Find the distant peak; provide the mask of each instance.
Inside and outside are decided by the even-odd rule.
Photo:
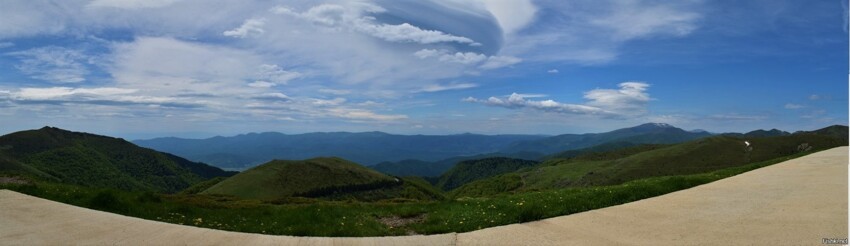
[[[41,128],[40,127],[39,131],[51,131],[66,132],[70,132],[70,131],[55,127],[47,126],[45,126]]]
[[[647,128],[651,127],[654,128],[675,128],[675,127],[669,124],[663,123],[647,123],[638,126],[636,127]]]

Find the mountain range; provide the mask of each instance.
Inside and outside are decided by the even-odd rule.
[[[453,157],[495,152],[517,141],[531,140],[546,137],[537,135],[490,135],[468,134],[444,135],[399,135],[377,132],[350,133],[346,132],[311,133],[291,135],[273,132],[244,134],[230,137],[216,137],[204,139],[162,138],[132,141],[137,145],[175,154],[192,160],[208,163],[224,168],[245,169],[276,159],[296,160],[327,156],[341,157],[362,164],[369,165],[387,161],[398,161],[412,159],[427,161],[436,161]]]
[[[625,128],[603,133],[569,134],[564,134],[545,138],[520,141],[516,142],[501,150],[501,152],[508,153],[527,151],[533,151],[545,154],[551,154],[563,151],[585,148],[611,142],[625,142],[647,144],[667,144],[678,143],[704,137],[711,136],[709,132],[701,131],[694,132],[684,130],[665,123],[648,123],[633,127]]]
[[[706,131],[690,132],[662,123],[650,123],[602,133],[574,134],[566,134],[554,136],[530,135],[489,135],[469,134],[443,135],[399,135],[377,132],[350,133],[346,132],[310,133],[290,135],[276,132],[252,133],[228,137],[216,137],[204,139],[160,138],[132,141],[137,145],[175,154],[196,161],[208,163],[219,167],[240,170],[249,168],[274,159],[305,159],[327,156],[336,156],[365,165],[375,165],[376,169],[395,175],[437,176],[459,161],[489,157],[507,157],[529,159],[538,159],[543,156],[565,151],[584,148],[615,141],[639,144],[646,143],[660,144],[665,143],[677,143],[712,135]],[[412,171],[405,167],[412,163],[417,163]]]

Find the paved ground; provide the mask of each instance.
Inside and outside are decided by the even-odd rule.
[[[820,245],[822,238],[847,238],[848,226],[848,147],[841,147],[785,162],[694,188],[618,206],[528,223],[502,226],[465,233],[420,236],[357,238],[331,238],[274,236],[229,232],[156,222],[75,207],[41,199],[6,190],[0,190],[0,245],[132,244],[159,245],[264,245],[268,244],[283,245],[629,245]]]

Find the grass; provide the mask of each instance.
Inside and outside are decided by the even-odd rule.
[[[749,139],[725,136],[710,137],[675,145],[643,145],[608,152],[584,154],[570,159],[550,159],[536,166],[511,173],[474,181],[451,191],[451,195],[487,196],[506,191],[516,192],[577,187],[616,185],[635,180],[653,177],[685,175],[705,173],[791,155],[800,152],[800,146],[814,146],[812,150],[821,150],[847,144],[840,139],[822,135],[801,134],[795,135]],[[753,147],[747,151],[744,141],[749,141]]]
[[[380,183],[395,182],[394,178],[351,162],[338,158],[314,158],[309,160],[295,161],[277,160],[252,168],[220,182],[199,193],[212,195],[216,194],[236,196],[247,199],[260,199],[273,200],[298,194],[313,193],[320,190],[332,189],[336,187],[351,187],[359,185],[370,185]]]
[[[452,200],[429,202],[383,202],[367,203],[361,202],[316,200],[307,198],[293,199],[276,203],[239,199],[227,196],[176,194],[172,195],[87,188],[72,185],[41,182],[27,185],[15,184],[1,184],[0,188],[9,189],[39,197],[70,204],[147,219],[179,224],[233,231],[268,234],[306,236],[372,236],[403,235],[411,233],[430,234],[453,232],[463,232],[501,225],[530,221],[602,208],[657,196],[707,183],[811,153],[807,152],[769,160],[705,173],[648,178],[631,181],[616,185],[578,188],[557,189],[498,195],[484,198],[461,198]],[[407,218],[422,217],[421,221],[397,227],[382,224],[378,219],[389,217]]]

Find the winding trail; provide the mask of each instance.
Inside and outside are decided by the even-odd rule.
[[[170,224],[117,215],[58,203],[6,190],[0,190],[0,245],[65,245],[69,244],[170,245],[452,245],[739,245],[820,245],[823,238],[848,238],[848,147],[839,147],[781,163],[697,187],[626,204],[528,223],[508,225],[464,233],[420,236],[344,238],[274,236],[223,231]]]

